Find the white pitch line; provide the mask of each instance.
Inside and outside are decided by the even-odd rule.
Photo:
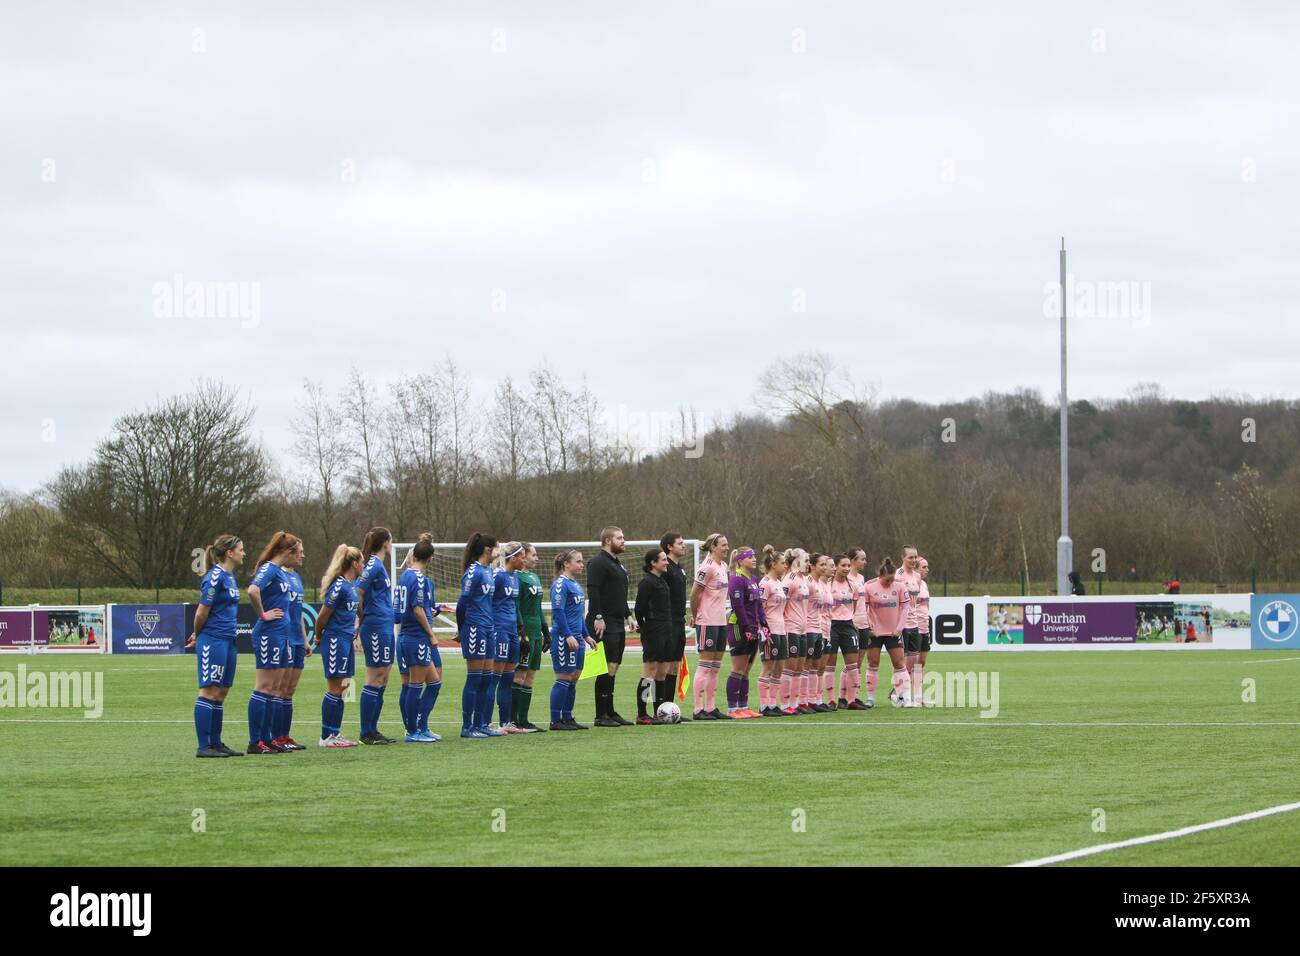
[[[1300,657],[1289,657],[1285,658],[1245,661],[1241,663],[1257,664],[1292,661],[1300,660]]]
[[[1013,867],[1035,867],[1053,864],[1134,846],[1142,845],[1174,839],[1193,834],[1226,827],[1278,814],[1290,812],[1300,809],[1300,801],[1263,809],[1240,815],[1186,827],[1179,829],[1081,849],[1065,853],[1009,865]]]

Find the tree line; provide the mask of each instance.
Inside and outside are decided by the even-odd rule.
[[[502,379],[490,395],[476,395],[465,372],[449,358],[431,372],[380,385],[353,371],[335,391],[308,380],[292,415],[293,445],[288,454],[272,453],[253,437],[255,411],[236,390],[202,380],[191,391],[118,419],[87,461],[65,467],[35,495],[0,495],[0,580],[16,586],[59,587],[74,581],[106,585],[183,587],[195,583],[194,551],[223,530],[238,531],[255,550],[278,527],[305,538],[310,580],[339,541],[358,542],[367,527],[385,524],[402,541],[429,530],[437,540],[464,540],[474,530],[534,540],[586,540],[611,521],[633,538],[656,538],[670,528],[695,537],[723,530],[735,546],[772,544],[830,551],[857,544],[879,557],[913,543],[939,568],[965,584],[1054,579],[1059,487],[1058,409],[1027,389],[940,404],[881,398],[856,383],[825,354],[809,354],[776,362],[762,375],[749,406],[702,429],[691,408],[663,409],[654,449],[609,417],[612,402],[542,366],[520,381]],[[1300,519],[1300,431],[1293,400],[1231,397],[1181,402],[1145,384],[1119,399],[1071,404],[1071,527],[1078,569],[1088,578],[1103,551],[1107,575],[1240,582],[1252,566],[1270,580],[1295,571]]]

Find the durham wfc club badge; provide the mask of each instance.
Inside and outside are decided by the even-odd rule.
[[[1252,649],[1300,648],[1300,595],[1286,594],[1282,595],[1253,595],[1251,600],[1252,606]]]

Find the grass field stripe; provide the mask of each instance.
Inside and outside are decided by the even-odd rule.
[[[1034,867],[1048,865],[1099,854],[1129,847],[1159,842],[1226,827],[1270,816],[1300,810],[1300,801],[1259,810],[1236,816],[1185,827],[1179,829],[1081,849],[1053,856],[1012,864],[1011,867]]]
[[[784,725],[789,727],[811,726],[858,727],[877,729],[883,728],[966,727],[1097,728],[1223,728],[1300,727],[1300,721],[1220,722],[1008,722],[996,719],[986,720],[973,719],[964,721],[910,721],[902,720],[885,722],[853,721],[813,721]],[[31,718],[0,718],[0,724],[164,724],[193,725],[193,719]],[[462,726],[459,720],[430,720],[431,724],[443,726]],[[246,718],[229,717],[224,720],[225,724],[247,723]],[[380,720],[381,724],[396,726],[402,721],[394,720]],[[770,720],[759,725],[784,726]],[[734,721],[737,726],[747,722]],[[295,717],[295,724],[303,722]]]

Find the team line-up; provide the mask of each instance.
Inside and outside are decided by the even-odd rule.
[[[549,698],[551,731],[587,730],[572,714],[586,652],[602,644],[608,672],[595,677],[596,727],[676,723],[684,719],[674,701],[685,653],[688,605],[699,657],[693,686],[695,722],[872,709],[882,648],[888,651],[893,669],[892,704],[920,708],[924,669],[930,647],[928,565],[913,546],[903,548],[898,565],[887,556],[868,580],[865,550],[855,547],[835,556],[801,550],[732,548],[724,534],[710,534],[688,595],[684,536],[671,531],[643,559],[645,573],[629,606],[624,534],[612,525],[601,532],[601,548],[588,563],[576,548],[555,556],[551,627],[546,627],[535,547],[475,532],[465,547],[455,621],[467,672],[461,699],[463,739],[483,739],[544,731],[529,721],[533,682],[547,652],[556,677]],[[432,622],[444,613],[428,571],[434,552],[432,535],[424,533],[406,557],[395,585],[387,571],[394,541],[386,527],[369,530],[360,548],[339,544],[321,581],[322,605],[316,621],[316,645],[326,676],[319,747],[357,747],[342,734],[345,689],[355,675],[357,653],[365,659],[365,682],[360,693],[360,742],[371,746],[397,743],[378,729],[393,663],[401,676],[399,707],[409,744],[438,742],[428,722],[440,694],[442,665]],[[256,677],[248,705],[249,746],[243,753],[222,742],[224,703],[235,678],[238,587],[234,572],[245,562],[245,543],[235,534],[221,534],[207,549],[199,604],[188,644],[196,653],[199,691],[194,714],[199,758],[283,753],[307,748],[292,739],[293,698],[307,658],[313,653],[303,616],[303,541],[294,535],[278,530],[258,556],[247,596],[257,616],[252,635]],[[635,722],[624,719],[614,707],[616,677],[629,633],[639,631],[643,653]],[[726,714],[715,706],[723,658],[730,654]],[[750,673],[756,657],[762,661],[757,712],[749,707]]]

